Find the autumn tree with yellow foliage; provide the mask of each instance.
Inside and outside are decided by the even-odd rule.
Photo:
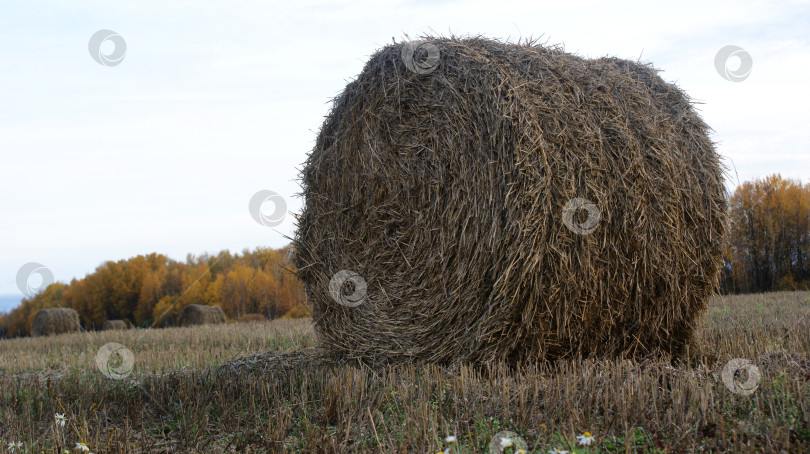
[[[730,227],[725,250],[725,267],[722,282],[723,292],[745,293],[775,290],[810,289],[810,271],[807,264],[810,251],[810,185],[804,185],[799,181],[785,179],[778,175],[773,175],[766,178],[743,183],[734,192],[730,199]]]

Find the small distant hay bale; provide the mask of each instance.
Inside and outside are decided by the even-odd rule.
[[[236,321],[240,323],[262,323],[270,321],[266,316],[262,314],[255,313],[253,314],[246,314],[238,317]]]
[[[125,330],[129,328],[128,324],[123,320],[106,320],[102,325],[102,331],[115,330]]]
[[[521,363],[565,357],[644,356],[657,351],[677,355],[684,351],[719,277],[727,207],[722,168],[707,128],[684,92],[663,80],[652,66],[615,58],[586,59],[535,43],[511,44],[484,39],[428,38],[419,44],[391,44],[373,55],[359,76],[336,98],[301,173],[304,201],[293,249],[293,262],[313,309],[313,322],[321,343],[333,356],[375,363],[409,361],[485,363],[499,361]]]
[[[225,317],[224,313],[220,307],[203,305],[192,304],[183,308],[180,312],[177,318],[178,326],[184,327],[208,324],[220,324],[225,323]]]
[[[176,320],[177,318],[175,314],[170,311],[161,316],[153,322],[152,327],[155,328],[167,328],[171,327],[176,326]]]
[[[36,313],[32,322],[32,337],[46,336],[81,331],[81,326],[79,316],[77,312],[70,308],[51,308],[40,310]]]
[[[285,319],[293,319],[311,317],[312,313],[312,309],[308,303],[304,302],[293,307],[288,311],[280,318]]]

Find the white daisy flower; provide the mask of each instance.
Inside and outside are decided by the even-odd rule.
[[[457,437],[453,435],[445,437],[445,442],[448,443],[454,443],[457,441]]]
[[[77,443],[75,448],[77,451],[88,452],[90,451],[88,446],[84,443]]]
[[[66,423],[66,418],[64,414],[55,413],[55,420],[56,424],[62,427],[64,427]]]
[[[9,442],[8,446],[8,450],[13,453],[18,449],[22,449],[23,447],[23,443],[18,441],[19,442]]]
[[[514,446],[513,442],[511,438],[501,438],[500,443],[501,450],[506,449],[504,448],[512,447]]]
[[[586,432],[582,435],[580,435],[576,437],[578,441],[579,445],[584,445],[589,446],[596,439],[588,432]]]

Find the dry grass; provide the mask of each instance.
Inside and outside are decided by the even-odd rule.
[[[314,345],[314,335],[309,320],[298,319],[294,320],[278,320],[259,329],[249,324],[232,324],[210,325],[203,327],[180,327],[160,329],[137,329],[115,332],[92,332],[65,334],[55,338],[23,338],[0,341],[0,370],[8,374],[29,373],[44,371],[64,373],[73,370],[92,370],[96,367],[94,357],[101,346],[109,342],[119,342],[138,354],[134,374],[176,370],[184,368],[202,368],[216,366],[239,356],[268,351],[308,348]]]
[[[515,369],[500,364],[479,368],[460,366],[398,365],[375,370],[362,366],[331,363],[313,347],[313,332],[307,321],[278,320],[267,324],[239,324],[185,328],[71,334],[45,339],[0,340],[0,442],[23,441],[28,452],[54,452],[83,440],[97,453],[142,452],[433,452],[444,448],[443,437],[454,434],[465,452],[485,452],[490,439],[501,430],[514,430],[527,441],[532,452],[565,447],[586,429],[597,436],[594,452],[774,452],[809,452],[810,428],[810,292],[789,292],[716,299],[710,306],[687,363],[673,365],[666,361],[572,360]],[[102,344],[120,341],[135,353],[135,373],[127,380],[108,379],[93,367],[93,354]],[[721,368],[731,358],[748,358],[760,368],[763,377],[755,393],[747,397],[731,393],[719,378]],[[57,431],[53,419],[56,412],[67,414],[69,425]]]

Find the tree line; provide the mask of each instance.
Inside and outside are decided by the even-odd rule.
[[[779,174],[744,183],[737,187],[729,200],[730,228],[726,238],[724,258],[724,267],[720,284],[722,293],[750,293],[777,290],[810,289],[810,271],[808,267],[808,255],[810,251],[810,186],[797,181],[782,178]]]
[[[260,248],[253,251],[244,250],[241,255],[223,251],[215,255],[188,256],[184,262],[175,261],[161,254],[153,253],[115,262],[109,261],[101,265],[92,273],[81,279],[73,279],[69,284],[53,283],[36,296],[22,300],[22,304],[7,314],[0,314],[0,329],[7,338],[28,335],[33,317],[39,309],[51,307],[69,307],[78,311],[84,329],[99,329],[105,320],[123,319],[142,327],[150,326],[162,317],[173,316],[189,303],[220,306],[229,318],[236,319],[249,314],[261,314],[270,319],[286,316],[303,316],[309,313],[302,287],[290,270],[287,258],[289,246],[278,250]]]

